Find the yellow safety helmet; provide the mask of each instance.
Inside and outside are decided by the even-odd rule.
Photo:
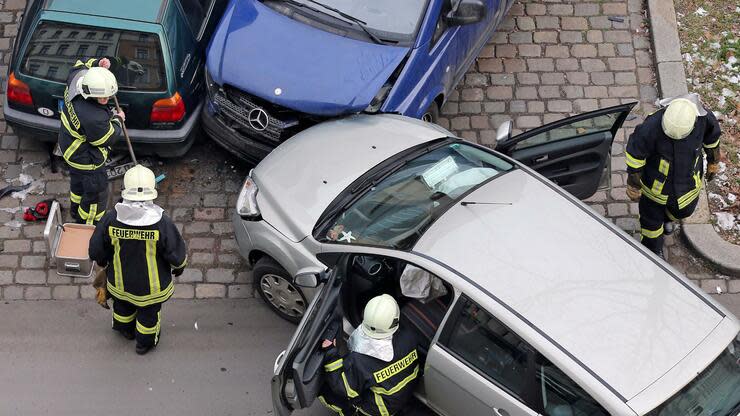
[[[130,201],[148,201],[156,199],[158,194],[155,188],[156,182],[154,173],[149,169],[141,165],[136,165],[127,171],[124,176],[124,189],[121,194],[123,198]]]
[[[391,336],[398,330],[399,325],[400,309],[395,299],[387,293],[373,298],[366,304],[364,311],[362,326],[366,335],[372,338],[381,339]]]
[[[663,115],[662,122],[662,128],[665,134],[671,138],[677,140],[685,139],[692,131],[699,113],[695,104],[689,100],[684,98],[679,98],[670,102]]]

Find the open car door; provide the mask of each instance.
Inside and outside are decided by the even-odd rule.
[[[293,410],[310,407],[316,398],[323,383],[323,361],[325,352],[321,348],[324,334],[332,323],[339,323],[337,336],[341,336],[341,319],[340,292],[343,280],[339,272],[345,268],[339,266],[347,262],[348,256],[344,255],[339,260],[338,264],[329,273],[323,286],[313,298],[286,349],[277,357],[274,367],[274,374],[271,385],[274,410],[277,416],[289,416]]]
[[[612,142],[618,130],[622,125],[630,111],[638,103],[635,102],[589,112],[554,122],[501,141],[497,145],[496,150],[506,154],[537,171],[580,199],[585,199],[593,195],[599,187],[600,179],[609,166]]]

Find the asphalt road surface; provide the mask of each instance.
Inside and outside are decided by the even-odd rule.
[[[159,347],[144,356],[136,356],[133,341],[125,340],[110,329],[110,313],[90,300],[68,301],[0,302],[0,415],[148,415],[273,415],[270,390],[270,381],[274,359],[287,344],[295,326],[277,318],[259,299],[199,301],[173,300],[164,305],[162,337]],[[735,314],[740,317],[740,295],[722,295],[715,297]],[[293,414],[303,416],[330,415],[317,401],[312,408]]]
[[[90,300],[69,301],[0,302],[0,415],[211,415],[273,415],[270,388],[273,360],[286,345],[295,327],[277,317],[258,299],[241,300],[187,301],[173,300],[164,305],[162,337],[158,347],[145,356],[135,355],[133,341],[126,340],[110,330],[111,314]],[[312,409],[298,413],[302,416],[328,414],[317,401]]]

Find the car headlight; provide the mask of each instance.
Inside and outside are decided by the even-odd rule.
[[[380,109],[388,95],[393,86],[390,82],[386,82],[380,89],[369,105],[365,110],[365,112],[372,113],[377,113]]]
[[[256,198],[258,191],[258,187],[252,176],[252,172],[251,170],[244,182],[238,197],[236,206],[237,212],[243,219],[251,221],[257,221],[261,219],[261,214],[257,204]]]

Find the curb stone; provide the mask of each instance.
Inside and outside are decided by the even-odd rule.
[[[675,9],[673,0],[648,0],[648,10],[657,74],[661,96],[668,97],[687,94],[688,90],[680,49]],[[728,242],[718,235],[710,221],[711,217],[706,192],[706,185],[702,190],[696,210],[692,216],[682,221],[683,235],[689,245],[700,256],[717,267],[720,271],[736,276],[740,276],[740,246]]]

